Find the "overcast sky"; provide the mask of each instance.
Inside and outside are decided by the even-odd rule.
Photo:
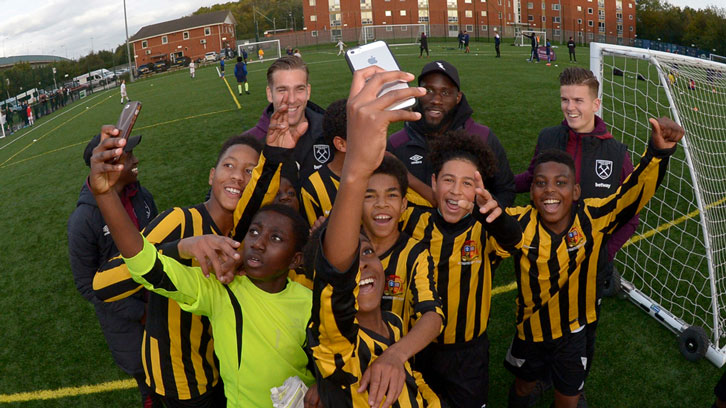
[[[0,0],[0,55],[5,56],[36,54],[48,54],[72,58],[77,58],[87,54],[91,51],[114,49],[125,41],[123,0]],[[223,2],[225,0],[126,0],[129,36],[133,36],[142,26],[178,18],[189,14],[201,7]],[[703,8],[713,5],[726,8],[726,0],[667,0],[672,4],[682,7]]]

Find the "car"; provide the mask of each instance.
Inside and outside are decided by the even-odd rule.
[[[170,65],[169,60],[161,60],[153,63],[153,67],[155,72],[164,72],[164,71],[168,70],[169,66]]]
[[[144,75],[153,73],[154,71],[153,67],[153,63],[150,63],[139,66],[138,70],[138,74],[140,75]]]
[[[212,62],[217,61],[218,56],[216,52],[212,51],[205,53],[204,60],[205,61],[210,61]]]
[[[185,56],[182,57],[174,59],[176,60],[172,63],[171,62],[171,67],[185,67],[190,65],[191,59],[192,58]]]

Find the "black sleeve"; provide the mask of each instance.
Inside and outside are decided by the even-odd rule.
[[[492,150],[497,160],[497,171],[493,176],[485,180],[485,186],[493,195],[503,209],[512,206],[516,195],[515,191],[514,176],[511,170],[506,153],[500,142],[492,131],[487,138],[487,143]]]
[[[95,296],[92,285],[94,276],[102,261],[98,244],[98,240],[97,233],[92,226],[93,220],[97,214],[94,214],[94,210],[91,206],[85,205],[80,205],[75,210],[70,217],[68,221],[67,232],[68,241],[69,259],[75,285],[78,291],[83,297],[94,305],[103,302]]]
[[[490,234],[505,251],[513,251],[522,238],[522,229],[519,223],[514,217],[508,214],[502,208],[502,214],[491,223],[486,222],[486,215],[479,213],[479,206],[475,204],[473,214],[474,218],[484,226],[484,233]],[[482,237],[482,241],[486,242],[486,237]]]

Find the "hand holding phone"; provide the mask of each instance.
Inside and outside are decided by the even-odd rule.
[[[124,106],[115,128],[119,129],[119,137],[127,140],[135,123],[142,106],[141,102],[137,101],[130,101]]]
[[[374,65],[378,66],[387,71],[400,71],[400,68],[388,45],[383,41],[375,41],[346,51],[346,60],[352,72]],[[378,94],[379,97],[393,90],[408,88],[408,84],[401,81],[386,83]],[[412,106],[416,103],[416,98],[411,98],[386,108],[386,110],[404,109]]]

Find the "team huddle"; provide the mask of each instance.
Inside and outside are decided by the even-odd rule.
[[[255,127],[226,141],[210,171],[208,200],[195,206],[169,209],[158,215],[151,194],[139,185],[135,149],[141,137],[121,139],[113,126],[104,126],[83,153],[90,172],[68,226],[71,263],[78,289],[94,305],[116,363],[137,380],[145,407],[272,407],[271,391],[293,376],[309,387],[303,398],[305,407],[486,407],[489,399],[489,324],[493,274],[503,259],[513,257],[517,289],[513,337],[503,365],[514,375],[508,398],[509,407],[530,407],[541,398],[543,388],[554,387],[554,407],[586,406],[583,390],[593,360],[600,299],[616,253],[638,226],[638,213],[656,192],[684,130],[669,118],[651,119],[651,141],[634,168],[627,147],[615,140],[599,117],[598,80],[583,68],[566,68],[559,77],[563,123],[541,130],[529,168],[514,176],[502,145],[490,128],[474,121],[456,67],[445,61],[426,63],[419,76],[372,67],[354,72],[349,97],[323,109],[311,102],[308,67],[299,57],[287,56],[277,60],[267,70],[267,107]],[[377,96],[387,82],[416,80],[418,86]],[[412,110],[385,110],[411,97],[419,101]],[[530,205],[513,206],[516,193],[529,192]],[[389,136],[389,124],[404,121],[403,129]]]

